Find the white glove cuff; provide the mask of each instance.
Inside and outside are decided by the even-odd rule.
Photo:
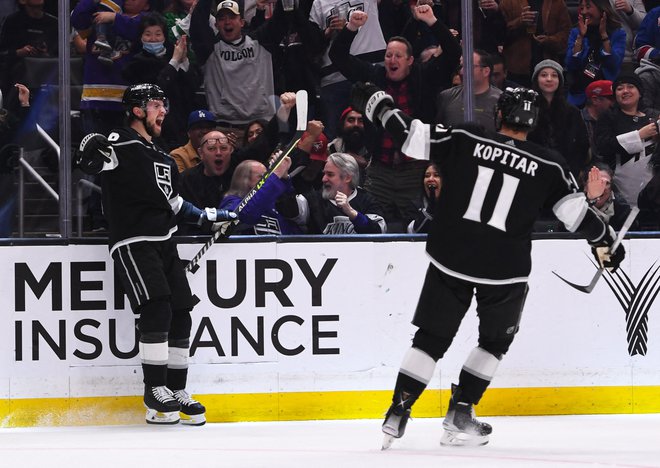
[[[381,90],[371,95],[365,106],[365,114],[370,122],[375,122],[374,118],[374,113],[379,107],[382,102],[389,102],[393,104],[392,97],[385,92]],[[376,117],[380,116],[375,116]]]

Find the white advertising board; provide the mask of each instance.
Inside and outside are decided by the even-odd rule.
[[[422,242],[272,242],[215,244],[203,259],[199,270],[190,277],[191,288],[200,300],[193,313],[190,380],[197,393],[209,394],[391,390],[401,359],[416,329],[410,323],[428,263]],[[114,279],[112,262],[104,245],[0,247],[0,296],[3,305],[0,332],[0,399],[51,398],[140,395],[142,387],[134,324],[135,318]],[[660,324],[658,307],[660,242],[649,238],[624,241],[628,254],[618,276],[606,274],[591,294],[580,293],[557,279],[552,270],[575,283],[586,284],[596,272],[587,244],[581,240],[542,240],[533,242],[533,271],[521,328],[507,356],[502,361],[491,388],[540,387],[660,386]],[[477,319],[473,304],[450,350],[440,362],[430,388],[449,388],[468,353],[477,344]],[[200,244],[179,245],[181,258],[192,258]]]

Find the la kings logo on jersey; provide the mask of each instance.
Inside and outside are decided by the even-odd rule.
[[[154,166],[156,181],[157,185],[164,194],[168,200],[173,191],[172,186],[171,167],[166,164],[154,162]]]

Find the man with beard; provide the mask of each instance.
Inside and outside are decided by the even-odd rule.
[[[365,132],[363,116],[358,112],[349,106],[342,112],[339,123],[339,136],[333,140],[328,145],[328,152],[331,154],[337,152],[342,152],[352,155],[356,160],[360,169],[360,186],[364,181],[366,168],[370,162],[371,156],[365,142]]]
[[[99,134],[88,134],[80,144],[79,167],[88,174],[101,174],[103,210],[109,225],[109,251],[133,311],[138,314],[139,350],[145,387],[143,401],[147,409],[146,422],[152,424],[177,424],[201,425],[205,423],[205,408],[186,392],[190,335],[192,322],[190,313],[196,302],[190,288],[172,236],[177,230],[176,222],[179,218],[199,225],[207,224],[214,230],[228,226],[217,221],[237,220],[236,213],[209,208],[201,210],[181,197],[176,188],[177,168],[171,157],[152,142],[160,135],[168,107],[167,99],[158,85],[140,84],[127,87],[122,99],[127,115],[127,126],[115,129],[106,137]]]
[[[323,171],[322,190],[309,191],[298,198],[298,215],[310,234],[380,234],[386,232],[386,224],[379,204],[369,193],[358,187],[356,182],[359,178],[359,170],[358,165],[354,157],[345,153],[335,153],[329,155]]]

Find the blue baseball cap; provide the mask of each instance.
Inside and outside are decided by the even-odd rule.
[[[216,124],[216,120],[215,115],[211,112],[207,110],[202,109],[193,111],[189,114],[188,121],[188,129],[197,124],[205,122]]]

